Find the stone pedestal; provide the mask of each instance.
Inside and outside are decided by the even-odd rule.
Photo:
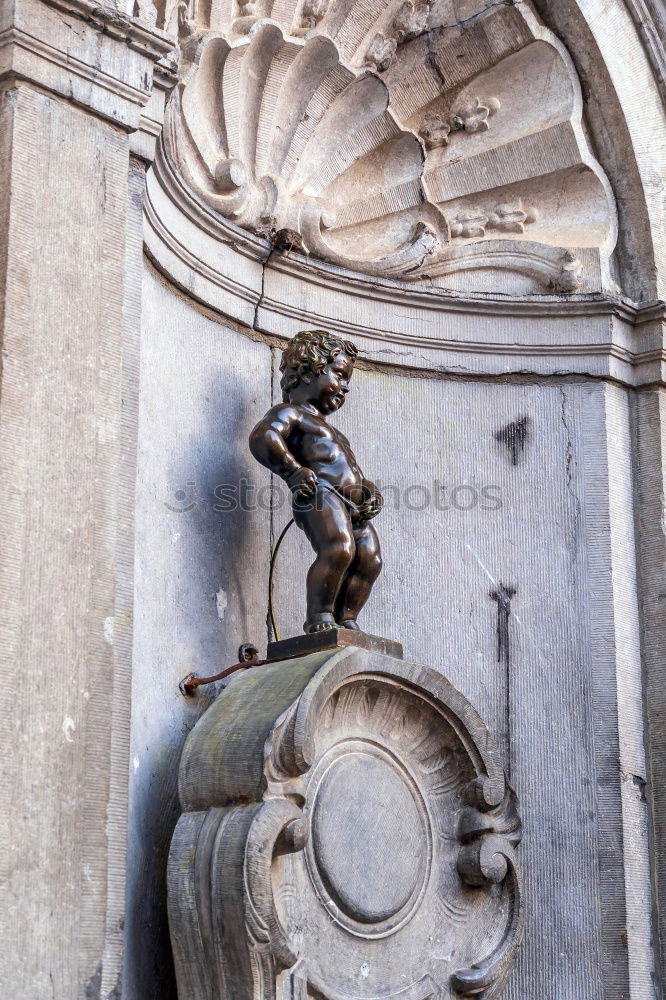
[[[514,850],[520,839],[520,820],[489,732],[469,702],[440,673],[369,649],[352,647],[322,650],[238,674],[196,725],[184,748],[178,781],[182,812],[173,838],[169,862],[169,916],[180,1000],[309,996],[378,998],[397,995],[411,1000],[462,995],[497,996],[508,976],[522,935],[521,877]]]
[[[336,627],[321,633],[303,634],[268,643],[267,648],[267,659],[285,660],[312,652],[348,647],[357,647],[382,653],[399,659],[403,659],[403,647],[399,642],[359,631]]]

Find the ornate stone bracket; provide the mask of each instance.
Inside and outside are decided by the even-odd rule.
[[[175,831],[169,859],[169,915],[180,999],[306,997],[425,1000],[429,997],[495,996],[507,980],[523,928],[521,877],[514,851],[521,836],[515,796],[507,785],[488,731],[464,697],[439,672],[367,650],[343,649],[283,661],[237,675],[189,735],[181,761],[179,787],[183,813]]]

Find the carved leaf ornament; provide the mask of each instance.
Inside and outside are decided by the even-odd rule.
[[[456,22],[453,0],[431,4],[380,0],[222,0],[214,5],[216,30],[206,29],[182,41],[181,80],[171,97],[163,139],[167,158],[192,193],[223,219],[260,235],[286,228],[300,233],[306,254],[360,272],[417,281],[483,266],[506,267],[539,277],[544,287],[558,283],[565,251],[603,271],[617,239],[614,202],[606,176],[590,153],[582,124],[582,97],[574,68],[564,47],[540,22],[528,4],[478,4],[479,13]],[[570,270],[564,284],[576,291]]]
[[[183,812],[173,838],[169,862],[169,914],[180,1000],[269,1000],[274,997],[315,997],[330,1000],[421,1000],[475,995],[489,1000],[502,989],[514,960],[523,930],[520,869],[514,853],[521,836],[515,796],[507,784],[487,729],[464,697],[434,670],[357,648],[315,654],[239,674],[192,730],[182,756],[179,787]]]

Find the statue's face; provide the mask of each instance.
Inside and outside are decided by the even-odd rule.
[[[311,383],[314,397],[312,401],[318,410],[324,414],[332,413],[341,407],[349,390],[349,384],[353,371],[353,361],[345,353],[339,353]]]

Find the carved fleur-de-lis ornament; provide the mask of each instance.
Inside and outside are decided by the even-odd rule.
[[[488,130],[490,126],[488,121],[500,108],[500,101],[493,97],[481,99],[476,97],[456,107],[452,112],[451,119],[452,129],[464,131],[471,134]]]
[[[398,43],[417,36],[426,30],[430,11],[430,3],[415,3],[408,0],[399,9],[393,21],[393,35]]]

